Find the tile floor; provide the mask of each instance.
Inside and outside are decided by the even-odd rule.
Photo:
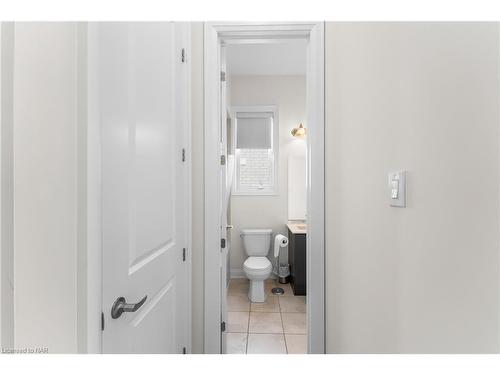
[[[248,290],[248,279],[231,279],[228,291],[227,352],[229,354],[305,354],[307,350],[306,302],[304,296],[294,296],[289,284],[282,285],[270,279],[265,282],[267,298],[266,303],[250,303],[247,296]],[[271,289],[276,286],[282,287],[286,293],[282,296],[272,296]]]

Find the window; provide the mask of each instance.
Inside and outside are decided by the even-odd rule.
[[[232,194],[239,195],[274,195],[278,193],[277,184],[278,144],[278,128],[277,109],[274,105],[264,107],[236,107],[231,111],[234,122],[233,140],[235,159],[235,182]]]

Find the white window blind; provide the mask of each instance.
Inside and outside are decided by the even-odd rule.
[[[239,149],[272,149],[272,113],[238,113],[236,118],[237,126],[237,133],[236,147]]]
[[[277,193],[277,178],[276,174],[277,168],[277,154],[278,148],[277,135],[277,113],[275,107],[239,107],[235,110],[233,109],[234,126],[235,176],[236,180],[234,186],[233,193],[239,195],[272,195]]]

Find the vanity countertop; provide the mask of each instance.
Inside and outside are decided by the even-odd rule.
[[[307,224],[306,222],[298,221],[289,221],[287,224],[287,226],[291,233],[296,234],[306,234],[307,232]]]

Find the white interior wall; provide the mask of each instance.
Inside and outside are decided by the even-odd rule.
[[[14,72],[14,187],[14,227],[15,259],[14,263],[15,307],[15,345],[19,348],[47,347],[51,353],[77,352],[77,268],[77,105],[77,36],[75,23],[15,23]]]
[[[498,352],[499,234],[499,150],[498,25],[491,23],[326,23],[326,250],[327,351],[337,353],[421,353],[479,353]],[[387,173],[399,169],[408,170],[407,208],[392,208],[388,206]]]
[[[1,267],[0,296],[1,333],[0,344],[3,348],[14,348],[14,293],[13,282],[14,271],[13,234],[13,73],[14,31],[13,22],[2,22],[0,26],[1,34],[0,41],[0,72],[1,78],[0,91],[1,153],[0,159],[1,163],[1,194],[0,199],[1,209],[0,226],[1,246],[0,263]]]
[[[2,89],[1,91],[2,83],[2,57],[1,59],[2,53],[2,24],[0,21],[0,146],[2,143],[1,127],[2,121],[1,122],[2,110]],[[2,252],[0,251],[0,348],[2,345],[2,308],[3,304],[2,281]],[[2,219],[0,214],[0,248],[2,250],[1,242],[2,244]],[[2,185],[0,182],[0,213],[2,212],[2,201],[1,197],[2,191]],[[1,170],[1,163],[2,159],[0,150],[0,172]]]
[[[243,43],[227,44],[226,50],[227,72],[232,75],[303,75],[306,71],[306,55],[305,51],[308,43],[306,39],[291,39],[287,40],[280,40],[279,43]]]
[[[306,140],[294,138],[289,132],[301,122],[306,125],[306,111],[305,76],[235,75],[231,75],[231,106],[240,106],[278,105],[279,122],[279,169],[278,173],[279,195],[256,196],[232,195],[231,200],[231,220],[234,227],[231,238],[230,260],[232,277],[240,277],[244,276],[242,269],[246,256],[239,233],[243,228],[271,228],[275,234],[281,233],[287,236],[288,189],[287,180],[289,155],[306,155]],[[286,259],[287,252],[284,250],[282,261]]]

